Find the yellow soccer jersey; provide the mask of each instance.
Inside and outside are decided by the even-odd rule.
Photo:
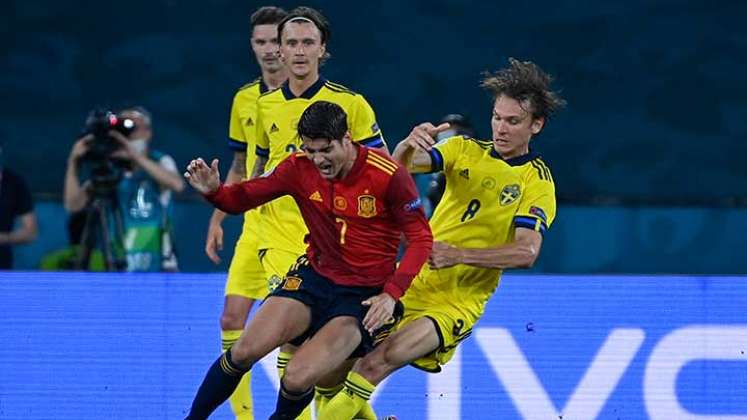
[[[257,107],[257,100],[261,94],[267,92],[268,88],[260,77],[252,82],[241,87],[235,95],[232,103],[229,126],[229,148],[234,151],[246,153],[246,170],[247,178],[251,175],[256,158],[255,150],[256,144],[253,139],[256,131]],[[259,227],[259,210],[252,210],[245,213],[244,230],[256,237]]]
[[[492,148],[492,143],[460,136],[447,139],[434,147],[430,153],[434,171],[443,171],[446,178],[446,190],[430,221],[435,240],[442,241],[460,248],[482,248],[499,246],[513,241],[516,226],[533,229],[543,234],[553,221],[556,213],[555,189],[550,170],[535,152],[506,161]],[[445,284],[430,284],[429,289],[439,290],[475,307],[470,309],[481,315],[484,304],[494,291],[500,279],[501,270],[458,265],[459,275],[429,276],[428,282],[441,281]]]
[[[385,143],[375,117],[375,113],[364,97],[342,86],[321,78],[297,98],[290,90],[287,81],[280,89],[261,95],[257,103],[258,108],[256,126],[256,155],[268,158],[265,170],[271,170],[292,153],[300,148],[301,140],[297,134],[297,125],[303,112],[311,103],[322,100],[338,104],[346,113],[349,130],[354,141],[372,147],[384,147]],[[277,248],[296,253],[300,255],[305,252],[306,246],[303,240],[308,231],[293,198],[282,197],[263,206],[261,212],[262,216],[259,248]]]

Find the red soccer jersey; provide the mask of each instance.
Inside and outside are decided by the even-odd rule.
[[[301,152],[290,156],[269,173],[259,178],[228,186],[222,185],[217,192],[207,197],[218,209],[237,215],[286,194],[294,197],[309,231],[309,243],[307,254],[312,265],[317,272],[339,285],[376,287],[380,286],[395,299],[401,297],[429,255],[432,247],[432,235],[423,211],[414,182],[405,169],[381,153],[363,146],[356,146],[358,152],[354,165],[344,178],[330,181],[323,178],[313,163]],[[406,237],[408,245],[399,266],[395,265],[401,233]]]

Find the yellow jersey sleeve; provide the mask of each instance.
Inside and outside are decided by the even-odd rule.
[[[545,231],[550,227],[556,215],[556,201],[554,184],[548,168],[541,160],[537,159],[529,162],[534,168],[528,172],[528,177],[525,182],[524,192],[514,219],[514,226],[531,229],[539,232],[544,235]]]
[[[356,93],[350,112],[349,121],[350,125],[349,129],[353,140],[369,147],[379,148],[387,146],[378,125],[374,111],[370,105],[362,95]]]
[[[269,158],[270,150],[270,139],[265,130],[263,119],[263,114],[265,113],[261,98],[257,102],[257,112],[255,124],[255,151],[253,151],[258,157]]]
[[[241,96],[239,91],[233,98],[231,109],[229,124],[229,139],[228,143],[230,149],[237,152],[247,152],[247,139],[246,139],[242,124],[239,110],[241,106]]]
[[[470,141],[462,136],[455,136],[443,140],[436,144],[429,153],[431,160],[431,173],[436,172],[447,172],[451,170],[456,162],[458,161],[459,157],[463,155],[462,151],[465,141]]]

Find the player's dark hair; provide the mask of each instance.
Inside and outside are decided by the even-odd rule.
[[[289,13],[280,7],[272,6],[264,6],[256,10],[250,17],[250,23],[252,28],[259,25],[278,25]]]
[[[556,111],[565,106],[566,101],[559,96],[558,92],[549,89],[554,77],[545,72],[538,66],[530,61],[520,61],[509,57],[509,66],[494,73],[485,72],[480,86],[492,93],[494,98],[504,95],[517,100],[520,104],[529,103],[530,109],[524,109],[531,113],[533,118],[540,118],[549,119]]]
[[[278,25],[278,33],[281,35],[285,25],[289,22],[297,20],[301,21],[310,20],[319,30],[321,34],[321,40],[322,44],[326,44],[330,40],[331,36],[330,26],[328,21],[325,16],[315,9],[304,6],[300,6],[291,10],[288,14]]]
[[[347,120],[347,116],[345,112],[339,105],[325,101],[318,101],[313,103],[303,112],[298,123],[297,130],[299,137],[304,137],[314,139],[342,140],[348,130]]]
[[[331,33],[329,21],[326,18],[321,12],[313,8],[304,6],[300,6],[291,10],[288,14],[278,25],[278,37],[282,45],[282,35],[284,27],[287,23],[296,21],[301,22],[311,21],[318,29],[321,35],[321,44],[326,46],[331,38]],[[324,64],[331,56],[329,52],[326,50],[324,56],[320,59],[320,64]]]

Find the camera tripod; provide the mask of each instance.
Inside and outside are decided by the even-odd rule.
[[[86,215],[78,254],[74,262],[74,269],[81,270],[88,270],[92,252],[96,249],[100,250],[103,256],[106,271],[124,271],[127,265],[124,248],[124,236],[123,219],[115,194],[111,192],[106,194],[94,195],[93,199],[86,210]]]

